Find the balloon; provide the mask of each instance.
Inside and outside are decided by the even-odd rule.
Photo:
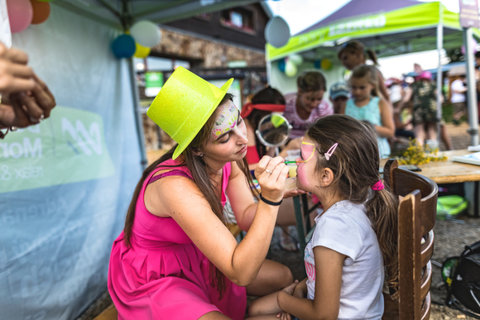
[[[11,32],[14,33],[20,32],[26,29],[30,24],[32,20],[33,14],[33,9],[30,0],[7,0],[7,9],[10,25]]]
[[[31,2],[32,7],[33,11],[33,16],[31,22],[33,24],[38,24],[42,23],[48,19],[50,12],[50,5],[48,2],[37,0],[30,0]]]
[[[315,60],[314,63],[314,68],[316,69],[320,69],[321,67],[321,61],[319,60]]]
[[[321,60],[321,68],[324,70],[330,70],[332,67],[332,63],[328,58],[327,60],[326,58]]]
[[[282,59],[278,61],[278,67],[281,72],[285,72],[286,63],[285,59]]]
[[[298,65],[302,64],[303,60],[303,57],[301,55],[297,54],[292,54],[288,57],[295,65],[299,66]]]
[[[127,34],[123,34],[119,36],[112,42],[112,50],[114,54],[117,58],[129,58],[135,53],[136,49],[135,41],[132,36],[131,36]]]
[[[278,48],[284,46],[288,41],[290,37],[290,30],[288,25],[284,19],[279,16],[276,16],[269,20],[265,28],[264,34],[267,42],[273,46]]]
[[[151,50],[149,47],[146,47],[141,45],[137,43],[136,44],[136,49],[134,55],[134,57],[141,58],[146,58],[149,54]]]
[[[294,63],[289,60],[286,62],[285,73],[288,77],[292,77],[296,75],[297,71],[297,67]]]
[[[130,33],[138,44],[142,45],[142,46],[151,48],[159,43],[161,39],[161,34],[160,30],[157,25],[149,21],[144,20],[135,23],[130,29]]]

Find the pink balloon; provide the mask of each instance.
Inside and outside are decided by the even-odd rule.
[[[14,33],[20,32],[26,29],[30,24],[32,20],[33,14],[33,9],[30,0],[7,0],[7,8],[10,25],[11,32]]]

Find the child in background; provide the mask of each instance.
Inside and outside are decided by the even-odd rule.
[[[346,106],[346,103],[350,96],[349,88],[348,87],[347,83],[343,82],[344,81],[340,81],[335,83],[330,87],[329,93],[329,97],[330,101],[332,104],[334,111],[335,114],[344,114]]]
[[[375,70],[378,83],[377,95],[382,97],[389,102],[389,95],[385,85],[384,77],[380,71],[377,67],[378,63],[376,55],[374,51],[370,49],[365,47],[362,43],[357,40],[350,40],[340,46],[337,56],[340,61],[345,68],[351,71],[357,67],[364,64],[369,60],[373,63],[373,67]]]
[[[324,94],[327,89],[326,80],[322,73],[315,71],[308,71],[297,77],[297,93],[290,93],[285,95],[286,103],[286,107],[284,115],[291,125],[292,129],[290,133],[290,140],[286,146],[282,149],[280,156],[286,157],[288,150],[298,150],[300,145],[301,140],[307,129],[316,119],[333,114],[333,109],[328,102],[323,99]]]
[[[345,112],[345,114],[350,116],[358,120],[368,121],[374,127],[377,134],[377,140],[381,159],[390,156],[390,146],[387,138],[393,138],[395,130],[392,111],[388,102],[383,98],[378,96],[378,83],[376,70],[373,66],[365,65],[361,65],[353,70],[350,80],[350,84],[352,96],[347,102]]]
[[[241,116],[245,122],[247,133],[247,140],[248,138],[246,159],[251,173],[255,169],[261,157],[265,155],[274,156],[274,148],[268,148],[260,142],[255,132],[261,119],[272,112],[283,112],[285,109],[285,99],[281,93],[276,89],[269,86],[254,94],[250,102],[243,106]],[[288,197],[282,204],[279,209],[279,213],[277,219],[277,224],[282,230],[279,244],[281,249],[288,251],[297,251],[297,245],[287,227],[296,225],[294,212],[293,199]]]
[[[283,290],[264,297],[254,302],[250,308],[250,315],[269,315],[274,319],[281,310],[300,319],[381,319],[384,309],[382,290],[385,277],[390,288],[396,290],[398,269],[397,248],[397,201],[395,196],[385,188],[380,178],[378,150],[375,133],[363,123],[345,115],[333,115],[317,120],[309,129],[302,143],[301,150],[301,157],[297,171],[299,187],[316,195],[321,201],[324,211],[315,218],[316,226],[311,239],[306,247],[304,256],[307,278],[298,284],[294,283]]]
[[[246,159],[249,165],[249,169],[253,171],[262,156],[267,154],[271,156],[273,155],[273,150],[267,150],[267,147],[262,144],[255,133],[262,118],[274,112],[283,112],[285,109],[285,99],[281,93],[276,89],[269,86],[254,94],[250,102],[246,104],[242,107],[241,116],[244,119],[247,131],[247,140],[248,138]]]
[[[333,110],[329,103],[323,99],[324,94],[327,89],[325,77],[320,72],[310,71],[300,75],[297,79],[297,92],[288,94],[285,95],[286,107],[284,114],[285,117],[292,126],[292,130],[290,136],[292,139],[302,137],[305,133],[309,125],[313,123],[318,118],[333,114]]]

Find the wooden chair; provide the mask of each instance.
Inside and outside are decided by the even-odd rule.
[[[416,173],[398,167],[397,160],[388,160],[384,168],[384,181],[396,195],[403,197],[399,202],[398,213],[398,248],[399,270],[399,292],[398,313],[399,319],[406,320],[429,319],[431,303],[430,290],[432,275],[432,265],[430,260],[433,253],[434,234],[433,229],[435,223],[438,192],[438,185],[428,178]],[[387,315],[387,311],[383,319],[393,319],[392,315]]]

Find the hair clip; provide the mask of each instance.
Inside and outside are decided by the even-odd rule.
[[[338,145],[338,143],[334,143],[328,150],[324,155],[327,160],[328,161],[332,155],[333,153],[336,149]]]

